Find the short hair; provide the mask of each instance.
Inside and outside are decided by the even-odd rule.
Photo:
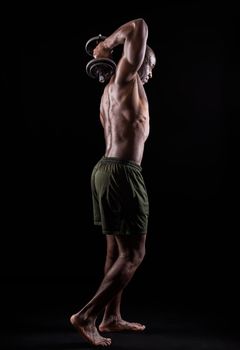
[[[145,62],[148,61],[150,56],[154,56],[156,59],[156,56],[152,48],[148,45],[146,45],[145,57],[144,60]]]

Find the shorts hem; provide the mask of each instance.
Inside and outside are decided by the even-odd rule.
[[[94,225],[100,226],[101,225],[102,225],[101,221],[94,221]]]
[[[123,232],[116,230],[102,230],[102,233],[105,235],[114,235],[125,236],[140,235],[144,235],[148,233],[146,231],[142,232],[143,231],[139,232]]]

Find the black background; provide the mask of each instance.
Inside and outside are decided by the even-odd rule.
[[[7,162],[4,168],[7,180],[4,184],[7,194],[4,206],[8,215],[4,231],[3,253],[7,253],[8,259],[3,258],[1,269],[2,280],[15,286],[11,291],[14,299],[16,287],[27,300],[32,293],[44,290],[39,302],[47,301],[52,292],[54,299],[66,302],[70,295],[64,294],[70,285],[78,285],[77,291],[86,290],[83,300],[101,280],[105,251],[105,242],[99,228],[93,226],[90,186],[90,176],[93,167],[104,153],[103,131],[99,121],[99,104],[103,86],[86,75],[85,66],[91,58],[85,51],[85,43],[89,38],[98,34],[108,35],[126,21],[141,17],[147,22],[149,30],[149,44],[157,55],[157,64],[146,90],[150,105],[151,129],[146,145],[142,166],[150,201],[150,216],[146,258],[129,288],[129,294],[148,297],[150,303],[156,299],[163,305],[189,307],[196,310],[205,307],[210,309],[232,311],[239,307],[237,228],[238,220],[235,165],[238,159],[236,149],[238,96],[235,82],[239,76],[236,36],[236,28],[238,20],[236,8],[229,2],[224,4],[199,1],[168,1],[157,4],[128,9],[124,3],[72,5],[30,5],[21,7],[17,21],[10,21],[6,31],[14,29],[19,42],[17,57],[21,54],[21,65],[17,62],[17,74],[13,74],[13,58],[10,54],[12,46],[6,35],[5,61],[2,71],[7,120],[10,124],[4,150]],[[21,100],[12,96],[12,89],[19,86],[21,80]],[[53,286],[45,290],[46,283]]]

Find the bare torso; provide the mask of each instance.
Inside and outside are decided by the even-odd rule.
[[[120,85],[114,82],[114,76],[110,81],[106,87],[102,96],[100,108],[100,118],[103,126],[106,146],[105,157],[116,157],[122,159],[130,160],[134,161],[140,165],[142,160],[144,149],[144,145],[149,133],[149,113],[147,97],[143,87],[143,85],[138,75],[134,79],[120,86]]]

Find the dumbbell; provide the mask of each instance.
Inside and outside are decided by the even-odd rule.
[[[91,59],[86,66],[86,72],[91,78],[98,79],[99,83],[103,83],[110,79],[110,78],[114,73],[116,68],[116,64],[115,63],[112,59],[108,58],[100,58],[96,59]],[[85,46],[85,49],[88,55],[93,56],[93,51],[98,44],[102,41],[107,37],[100,35],[93,37],[88,40]]]

